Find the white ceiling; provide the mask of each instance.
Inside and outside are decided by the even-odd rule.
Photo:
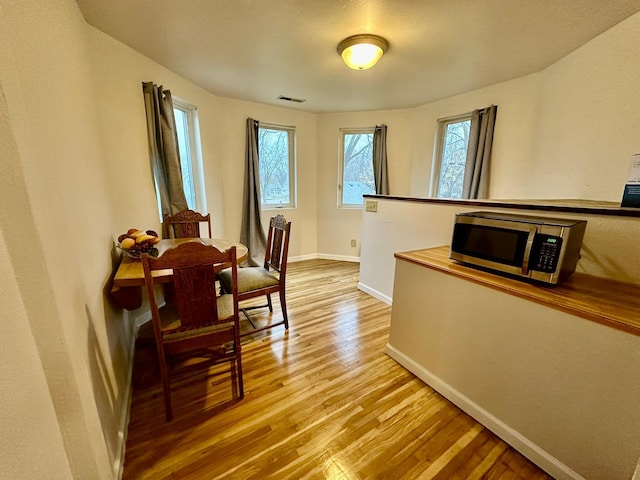
[[[181,0],[76,0],[87,22],[141,53],[216,95],[288,107],[316,113],[404,108],[425,104],[435,100],[540,71],[640,9],[640,0]],[[335,48],[342,38],[359,33],[375,33],[389,40],[390,48],[377,65],[367,71],[354,71],[345,66]],[[300,104],[277,100],[280,95],[307,100]]]

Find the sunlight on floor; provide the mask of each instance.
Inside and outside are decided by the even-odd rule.
[[[274,357],[278,360],[279,364],[283,364],[285,359],[288,355],[288,349],[289,345],[288,341],[288,330],[283,333],[278,334],[283,338],[282,341],[273,341],[269,344]],[[279,328],[285,328],[280,326]]]
[[[324,468],[324,476],[325,480],[355,480],[359,477],[352,472],[350,472],[348,467],[347,467],[338,459],[334,455],[330,455],[325,459]]]

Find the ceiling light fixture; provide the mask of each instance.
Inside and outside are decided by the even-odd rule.
[[[338,52],[347,66],[355,70],[364,70],[370,68],[376,64],[383,54],[388,48],[388,44],[387,40],[379,36],[371,34],[358,34],[346,38],[339,43],[337,49]]]

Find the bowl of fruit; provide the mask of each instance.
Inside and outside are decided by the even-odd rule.
[[[135,228],[131,228],[125,233],[118,237],[119,247],[127,257],[136,259],[140,259],[142,254],[146,253],[155,258],[158,254],[158,250],[155,246],[160,240],[157,233],[152,230],[140,230]]]

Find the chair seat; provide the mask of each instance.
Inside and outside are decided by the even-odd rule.
[[[273,286],[276,286],[280,283],[278,277],[262,267],[238,268],[238,291],[240,295],[249,291],[262,289]],[[219,279],[224,291],[230,291],[231,287],[231,269],[225,269],[219,273]]]
[[[179,330],[181,324],[177,313],[177,309],[173,306],[168,306],[162,309],[161,322],[163,331],[168,332],[164,334],[165,340],[170,341],[179,340],[185,338],[209,334],[221,330],[229,329],[234,315],[233,302],[233,295],[227,294],[217,298],[217,303],[219,322],[213,325],[199,328],[184,330]],[[222,320],[230,320],[226,323]]]
[[[228,330],[233,328],[233,322],[226,322],[224,323],[218,323],[210,326],[189,330],[177,331],[177,332],[164,335],[165,341],[169,342],[183,339],[188,338],[192,338],[209,334],[221,331]]]

